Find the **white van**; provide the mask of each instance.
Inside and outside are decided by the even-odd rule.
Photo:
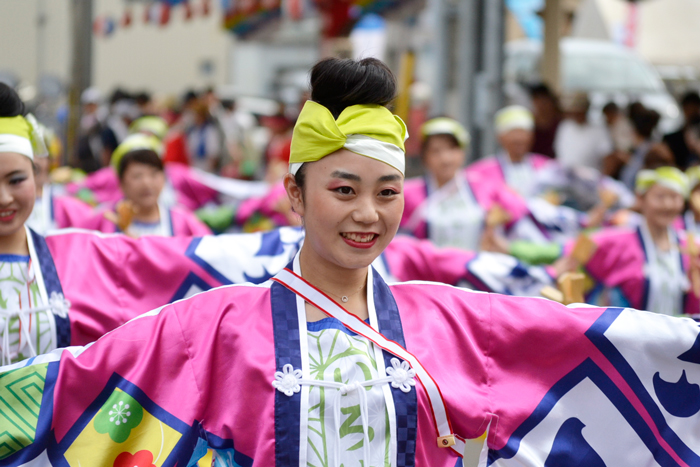
[[[590,118],[595,121],[602,121],[601,109],[608,102],[613,101],[622,107],[636,101],[661,113],[660,131],[666,133],[676,130],[682,122],[678,105],[668,91],[655,69],[648,63],[628,49],[610,42],[598,40],[575,38],[564,38],[560,41],[562,92],[584,91],[588,93],[591,104]],[[508,42],[505,49],[504,75],[506,98],[514,103],[523,103],[527,98],[526,86],[541,82],[540,68],[542,52],[542,42],[535,40],[525,39]]]

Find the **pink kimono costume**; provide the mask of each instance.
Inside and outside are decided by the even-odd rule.
[[[477,175],[479,179],[486,180],[492,184],[501,185],[508,185],[526,198],[535,195],[532,191],[533,186],[522,186],[524,182],[534,184],[534,177],[528,180],[524,180],[518,176],[517,171],[512,168],[516,166],[511,163],[507,155],[502,153],[498,155],[482,159],[475,162],[468,166],[464,171]],[[525,156],[521,166],[527,169],[532,175],[556,163],[552,159],[542,155],[532,153]]]
[[[597,247],[593,255],[584,268],[597,283],[587,299],[588,303],[595,303],[599,294],[605,289],[613,291],[613,303],[636,308],[670,314],[684,314],[697,315],[700,311],[700,304],[697,297],[691,292],[687,276],[688,258],[683,252],[682,241],[674,229],[669,229],[672,246],[671,251],[665,253],[667,269],[646,230],[646,226],[643,219],[639,226],[633,229],[612,228],[604,229],[590,237]],[[574,246],[572,242],[563,249],[565,253],[569,253]]]
[[[165,207],[159,203],[160,220],[156,235],[169,237],[176,236],[194,236],[211,235],[211,230],[192,213],[186,209],[178,206]],[[105,212],[114,210],[115,203],[107,203],[107,205],[95,208],[86,217],[75,220],[71,227],[93,230],[105,233],[116,233],[120,231],[117,225],[105,217]]]
[[[419,238],[430,238],[442,247],[444,242],[467,249],[478,250],[488,211],[496,204],[511,217],[503,232],[510,240],[519,240],[537,243],[555,242],[560,243],[577,235],[587,222],[587,216],[583,213],[564,206],[554,206],[544,200],[533,198],[526,200],[507,186],[497,184],[475,173],[463,172],[465,179],[461,197],[456,198],[455,211],[453,215],[457,220],[451,228],[457,230],[452,236],[460,240],[455,243],[440,229],[445,229],[444,220],[451,215],[440,208],[441,199],[435,204],[430,201],[431,195],[439,199],[441,194],[431,187],[435,184],[427,177],[406,180],[404,186],[405,206],[401,224],[401,231]],[[444,202],[451,203],[453,199],[448,199]],[[436,221],[431,225],[431,218]]]
[[[463,220],[458,228],[464,235],[474,237],[468,241],[474,249],[478,249],[480,234],[484,227],[487,213],[495,204],[501,207],[511,218],[507,227],[511,226],[528,213],[524,200],[517,194],[477,175],[464,172],[464,180],[456,181],[452,184],[459,184],[461,194],[454,197],[454,202],[462,204],[456,207],[458,216]],[[440,197],[439,193],[434,186],[434,182],[428,177],[405,180],[404,193],[405,205],[401,225],[402,231],[422,239],[429,238],[435,240],[434,236],[441,236],[435,229],[441,228],[430,223],[432,212],[436,210],[431,201],[431,197]],[[450,203],[453,199],[447,199],[443,202]]]
[[[488,433],[479,466],[692,466],[700,464],[700,388],[688,381],[700,381],[700,330],[694,321],[620,308],[567,308],[550,301],[471,292],[436,283],[385,283],[376,271],[368,276],[369,326],[410,352],[436,383],[453,432],[459,440]],[[191,466],[212,449],[216,466],[304,466],[308,457],[309,415],[307,386],[327,379],[308,381],[309,363],[305,356],[307,325],[303,299],[277,281],[218,288],[155,310],[129,322],[88,346],[64,349],[0,369],[0,393],[11,410],[2,412],[5,442],[0,457],[1,465],[106,466]],[[383,380],[387,422],[392,428],[388,439],[389,466],[450,467],[462,465],[459,453],[436,443],[435,393],[428,393],[422,381],[395,386]],[[372,420],[380,409],[361,403],[357,411],[323,415],[362,439],[366,417]],[[329,398],[366,390],[357,384],[361,373],[351,368],[330,376],[334,389],[327,388]],[[400,363],[394,354],[377,349],[377,374]],[[331,317],[313,324],[331,329],[343,324]],[[298,272],[297,262],[286,266]]]

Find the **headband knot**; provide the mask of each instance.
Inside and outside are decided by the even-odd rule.
[[[307,101],[300,114],[293,132],[290,155],[290,173],[295,174],[303,163],[317,161],[338,150],[344,148],[350,151],[385,163],[405,174],[405,149],[404,142],[407,137],[406,125],[399,117],[394,115],[385,107],[378,105],[356,105],[345,108],[336,120],[327,108],[313,101]]]

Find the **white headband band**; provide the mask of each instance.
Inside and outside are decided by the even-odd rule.
[[[405,174],[405,153],[396,145],[378,140],[365,135],[358,134],[348,135],[344,148],[354,153],[383,162],[397,169],[403,174]],[[296,174],[299,169],[304,163],[291,163],[288,171],[292,174]]]
[[[12,134],[0,134],[0,152],[7,152],[18,153],[30,158],[32,160],[34,160],[34,153],[31,141],[24,137]]]

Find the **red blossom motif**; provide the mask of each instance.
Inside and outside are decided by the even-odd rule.
[[[132,455],[130,452],[124,452],[118,455],[114,462],[113,467],[156,467],[153,463],[153,454],[147,450],[141,450]]]

